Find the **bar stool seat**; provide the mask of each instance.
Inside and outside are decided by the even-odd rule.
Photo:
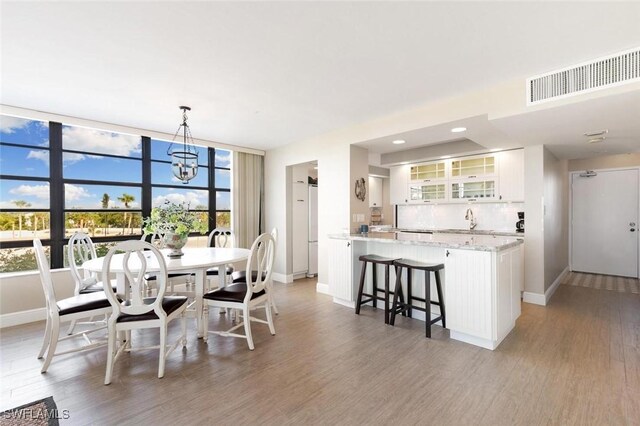
[[[393,261],[396,268],[396,284],[395,282],[393,305],[391,311],[390,325],[394,326],[396,314],[407,312],[411,318],[413,309],[425,312],[426,334],[427,339],[431,337],[431,325],[441,320],[443,328],[446,328],[446,315],[441,283],[440,270],[444,269],[444,264],[432,264],[424,263],[408,259],[401,259]],[[425,297],[421,298],[412,295],[412,270],[425,271]],[[407,268],[407,298],[406,303],[398,298],[397,294],[402,294],[402,269]],[[432,271],[435,275],[438,300],[436,301],[431,300],[431,294],[430,275]],[[440,307],[440,316],[431,319],[430,304],[436,305]],[[419,301],[425,304],[425,308],[413,304],[413,301]]]
[[[359,285],[358,294],[356,302],[355,313],[359,315],[361,305],[371,302],[375,309],[377,300],[382,300],[384,303],[385,324],[389,324],[389,316],[390,312],[389,303],[389,295],[396,293],[389,290],[389,267],[393,265],[398,258],[388,258],[373,254],[360,255],[358,259],[362,262],[362,266]],[[366,276],[367,263],[371,263],[373,268],[372,273],[372,294],[364,293],[364,284]],[[377,281],[376,265],[384,265],[385,269],[385,275],[384,288],[378,288]],[[378,296],[378,292],[384,292],[384,296]],[[404,303],[404,296],[400,294],[401,301]],[[368,298],[363,300],[363,296]]]

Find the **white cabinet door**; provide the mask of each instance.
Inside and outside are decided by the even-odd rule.
[[[308,243],[309,239],[308,230],[309,217],[308,200],[308,185],[305,183],[293,183],[292,188],[293,201],[292,210],[292,237],[293,249],[292,253],[293,273],[295,275],[308,272]]]
[[[292,180],[294,183],[298,183],[307,184],[308,182],[308,165],[304,164],[306,165],[297,165],[292,167]]]
[[[408,184],[410,165],[400,165],[402,166],[390,167],[390,204],[408,204]]]
[[[382,207],[382,178],[370,176],[369,179],[369,207]]]
[[[503,201],[524,202],[524,149],[505,151],[497,153],[497,157],[499,165],[499,199]]]
[[[330,290],[334,298],[340,299],[351,303],[354,299],[353,293],[352,272],[352,246],[351,241],[338,239],[329,239],[329,254],[328,258],[329,264],[329,282]]]
[[[482,251],[447,249],[444,272],[445,278],[445,289],[444,289],[447,325],[452,330],[485,339],[493,340],[493,325],[492,310],[494,306],[492,298],[493,275],[492,268],[492,252]]]

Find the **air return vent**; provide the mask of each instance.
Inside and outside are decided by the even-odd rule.
[[[640,47],[624,52],[604,57],[581,64],[527,79],[527,104],[531,105],[616,86],[640,80]]]

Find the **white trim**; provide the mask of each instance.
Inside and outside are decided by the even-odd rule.
[[[545,292],[545,305],[549,302],[551,298],[554,294],[561,282],[564,277],[569,271],[569,267],[567,266],[558,276],[551,285]]]
[[[542,306],[546,306],[557,289],[565,275],[569,272],[569,266],[567,266],[556,278],[549,288],[542,294],[530,292],[523,292],[523,302],[540,305]]]
[[[273,272],[272,276],[273,280],[281,283],[288,284],[292,283],[293,281],[293,275],[289,274],[289,275],[277,273],[278,272]]]
[[[4,328],[19,325],[46,320],[46,308],[38,308],[29,310],[5,314],[0,315],[0,328]]]
[[[351,308],[355,308],[355,302],[351,301],[347,301],[342,299],[339,299],[334,297],[333,300],[334,303],[338,304]]]
[[[524,293],[523,291],[523,302],[528,303],[544,306],[546,305],[546,299],[544,294],[542,294],[530,292],[525,291]]]
[[[319,293],[329,295],[331,296],[333,294],[330,292],[330,288],[328,284],[324,284],[319,282],[317,282],[316,287],[316,292]]]
[[[495,350],[509,333],[506,334],[502,339],[498,340],[494,340],[486,339],[478,337],[452,330],[450,330],[450,338],[456,340],[491,350]],[[515,324],[511,327],[511,331],[515,325]]]
[[[63,115],[0,104],[0,113],[30,119],[46,121],[54,121],[76,126],[92,128],[109,131],[143,136],[147,136],[151,138],[169,141],[173,140],[174,135],[147,129],[142,129],[76,117]],[[199,139],[194,138],[194,143],[198,145],[231,150],[264,156],[266,151],[250,148],[226,144],[214,141]]]

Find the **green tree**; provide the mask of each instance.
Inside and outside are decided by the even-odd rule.
[[[107,209],[109,208],[110,196],[106,193],[104,193],[102,197],[101,204],[101,205],[103,209]],[[107,216],[105,215],[101,215],[100,220],[100,221],[103,225],[103,235],[106,235],[108,223],[108,220],[106,220]]]
[[[21,209],[26,208],[31,206],[31,204],[23,200],[15,200],[17,201],[13,201],[13,202],[17,207]],[[22,213],[18,213],[19,223],[19,231],[18,238],[21,238],[22,226]]]
[[[129,194],[124,193],[121,197],[118,197],[118,200],[123,203],[125,208],[128,209],[130,208],[130,204],[134,201],[135,201],[135,197]],[[129,219],[128,226],[130,230],[130,234],[132,234],[133,233],[131,227],[132,215],[129,214]],[[126,223],[128,214],[126,211],[124,214],[124,222]],[[124,224],[123,226],[123,236],[125,233]]]

